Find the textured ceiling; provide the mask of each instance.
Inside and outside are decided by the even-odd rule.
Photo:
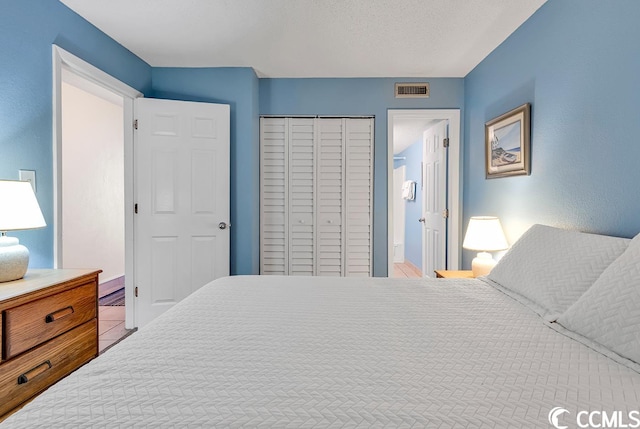
[[[423,132],[440,121],[428,119],[396,117],[393,121],[393,151],[394,155],[399,154],[413,144],[419,142],[423,141]]]
[[[243,66],[254,68],[260,77],[463,77],[541,6],[544,0],[235,0],[60,0],[66,5],[144,60],[152,66],[199,67]]]

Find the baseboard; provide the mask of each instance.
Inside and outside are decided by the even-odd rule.
[[[98,297],[101,298],[123,288],[125,283],[125,279],[124,276],[121,276],[105,282],[99,284],[99,292]]]
[[[138,328],[134,328],[126,331],[128,332],[118,340],[106,347],[99,353],[101,355],[107,351],[115,345],[119,343],[126,338],[136,332],[137,332]]]

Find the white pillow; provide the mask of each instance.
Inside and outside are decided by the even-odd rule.
[[[624,252],[630,240],[622,238],[591,234],[540,225],[534,225],[514,244],[488,275],[489,279],[506,289],[525,297],[539,307],[534,309],[549,321],[553,321],[570,306],[593,284],[608,265]]]
[[[640,364],[640,234],[631,241],[627,250],[608,267],[591,287],[559,318],[557,322],[569,329],[608,348],[618,354]]]

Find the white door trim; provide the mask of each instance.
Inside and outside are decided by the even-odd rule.
[[[389,109],[387,126],[388,136],[387,161],[388,219],[387,231],[388,239],[387,259],[388,265],[388,277],[393,275],[393,240],[389,239],[393,226],[393,138],[393,126],[395,118],[407,118],[441,120],[449,120],[449,141],[448,174],[449,230],[447,244],[447,256],[448,264],[447,269],[456,270],[460,267],[461,250],[462,196],[461,165],[462,167],[461,136],[460,109],[414,109],[410,110],[398,109]]]
[[[125,274],[126,328],[133,328],[134,314],[134,261],[133,200],[134,196],[133,163],[133,99],[144,96],[142,93],[118,80],[101,70],[54,44],[52,48],[52,85],[53,165],[53,223],[54,269],[62,265],[62,195],[61,191],[62,183],[61,166],[62,132],[62,106],[61,93],[63,68],[79,76],[103,87],[123,97],[124,153],[125,197]]]

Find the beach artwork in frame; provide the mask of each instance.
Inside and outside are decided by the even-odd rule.
[[[530,175],[530,104],[526,103],[490,121],[485,124],[486,178],[495,178],[518,175]]]

